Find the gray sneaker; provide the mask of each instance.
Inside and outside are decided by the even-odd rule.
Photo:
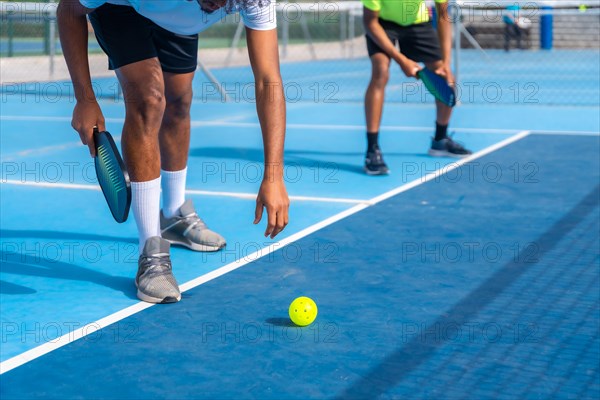
[[[167,241],[157,236],[149,238],[146,242],[142,253],[138,261],[138,270],[135,281],[138,290],[137,295],[140,300],[152,303],[170,303],[179,301],[181,297],[178,285],[172,273],[172,267],[170,259],[170,243]]]
[[[162,237],[172,244],[185,246],[193,250],[206,252],[217,251],[225,247],[226,243],[225,239],[220,235],[210,230],[198,215],[195,210],[192,200],[188,198],[179,210],[179,214],[171,218],[165,218],[161,210],[160,221]]]

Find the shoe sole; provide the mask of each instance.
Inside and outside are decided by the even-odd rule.
[[[218,251],[222,249],[226,246],[226,243],[220,246],[215,246],[203,245],[194,243],[184,242],[179,241],[165,238],[170,244],[185,247],[194,251],[203,252],[214,252]]]
[[[373,176],[382,175],[389,175],[391,171],[389,170],[385,172],[373,171],[368,170],[365,166],[363,169],[367,175]]]
[[[159,304],[175,303],[181,300],[181,294],[180,294],[176,297],[168,296],[162,299],[149,296],[145,294],[138,289],[137,294],[138,299],[139,299],[145,302]]]
[[[473,154],[456,154],[452,153],[442,150],[435,150],[431,149],[427,152],[430,156],[439,157],[447,157],[460,158],[464,158],[469,156]]]
[[[137,298],[145,302],[159,304],[175,303],[181,300],[181,293],[176,297],[169,296],[162,298],[158,298],[146,295],[146,294],[139,290],[139,287],[137,291]],[[135,282],[137,288],[137,282]]]

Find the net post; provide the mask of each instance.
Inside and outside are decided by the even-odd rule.
[[[543,10],[540,21],[540,45],[541,49],[547,50],[551,50],[553,45],[553,15],[551,14],[552,6],[548,5],[544,5],[540,8]]]

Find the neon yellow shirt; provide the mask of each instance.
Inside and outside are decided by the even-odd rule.
[[[404,26],[427,22],[429,21],[429,14],[424,0],[361,0],[365,7],[373,11],[379,11],[379,18]],[[435,0],[436,3],[444,3],[448,0]]]

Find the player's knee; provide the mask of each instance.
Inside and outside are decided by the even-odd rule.
[[[150,113],[154,113],[163,114],[166,104],[164,92],[161,88],[155,87],[150,87],[141,94],[140,108],[145,112]]]
[[[160,123],[166,107],[166,103],[163,90],[161,88],[149,86],[138,93],[131,99],[127,103],[128,112],[145,125],[147,124]]]
[[[191,107],[193,94],[190,89],[190,91],[178,96],[168,97],[166,103],[166,113],[168,113],[170,117],[181,118],[186,118],[189,114]]]
[[[387,68],[375,68],[374,70],[373,68],[372,78],[371,80],[374,85],[381,87],[386,85],[389,79],[389,69]]]

